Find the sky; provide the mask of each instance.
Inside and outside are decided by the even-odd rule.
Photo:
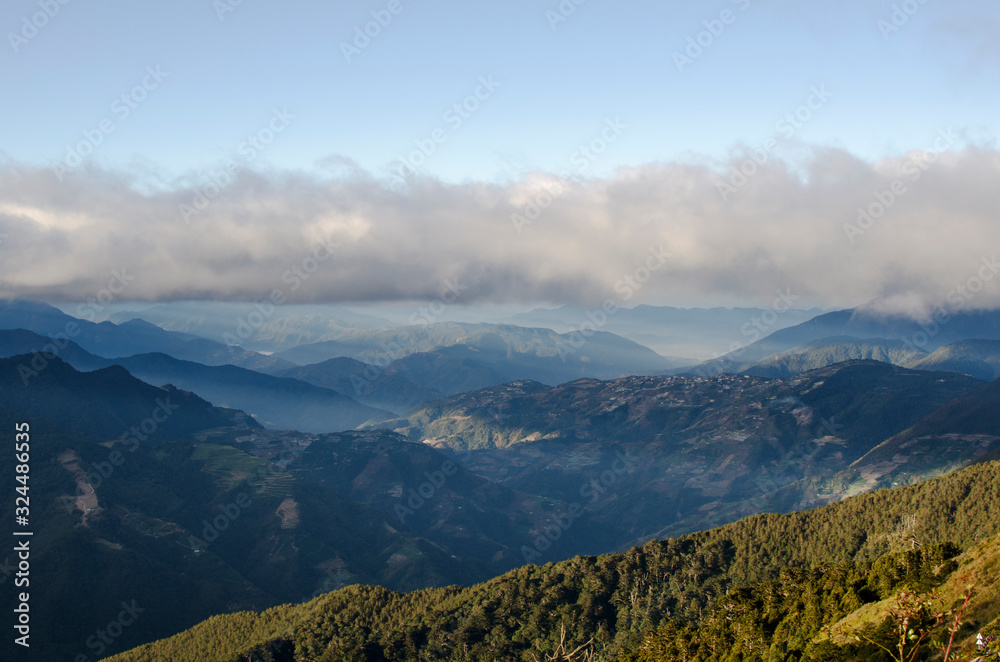
[[[888,309],[926,310],[949,300],[973,307],[1000,306],[992,265],[1000,242],[1000,164],[995,123],[1000,102],[1000,5],[977,0],[830,3],[752,0],[682,2],[379,0],[352,3],[179,0],[170,3],[63,0],[7,0],[0,9],[0,272],[0,295],[65,300],[163,301],[192,299],[304,303],[420,301],[452,291],[462,305],[554,304],[769,305],[781,291],[803,306],[846,307],[874,301]]]

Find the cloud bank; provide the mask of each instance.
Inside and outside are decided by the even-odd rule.
[[[701,300],[768,304],[776,290],[792,291],[807,305],[852,306],[877,298],[917,307],[945,300],[950,291],[976,276],[984,262],[1000,254],[1000,150],[969,146],[941,151],[916,151],[870,164],[838,149],[812,148],[797,162],[772,157],[758,165],[749,150],[729,163],[655,163],[621,170],[603,179],[562,178],[552,173],[528,173],[513,183],[448,183],[416,175],[404,182],[383,179],[348,164],[332,176],[290,172],[240,172],[153,188],[127,174],[82,166],[59,177],[51,170],[8,161],[0,165],[0,296],[80,301],[95,296],[123,272],[127,277],[118,300],[261,300],[277,290],[291,303],[421,300],[438,298],[448,282],[460,285],[462,303],[542,302],[591,304],[611,298],[624,305]],[[984,282],[972,302],[975,307],[1000,306],[1000,283]],[[661,267],[645,272],[652,251],[670,255]]]

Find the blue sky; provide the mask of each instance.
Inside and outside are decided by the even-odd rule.
[[[450,133],[421,169],[450,181],[503,178],[525,169],[566,169],[571,153],[591,140],[607,117],[620,117],[630,129],[594,170],[607,173],[617,166],[686,158],[721,158],[740,145],[755,146],[776,134],[775,123],[804,102],[813,85],[825,85],[835,95],[794,136],[804,142],[841,147],[870,159],[926,145],[941,125],[959,126],[979,138],[992,138],[999,93],[996,3],[928,0],[886,41],[877,22],[891,18],[893,2],[804,3],[753,1],[584,3],[563,21],[553,22],[559,2],[474,2],[399,0],[400,12],[349,63],[341,50],[389,2],[292,2],[181,0],[172,3],[71,1],[15,53],[8,33],[1,61],[4,88],[14,92],[3,110],[7,128],[0,147],[10,158],[37,163],[53,162],[111,111],[112,102],[140,82],[148,65],[170,74],[90,157],[98,164],[119,168],[138,160],[168,177],[190,174],[225,160],[248,134],[262,128],[273,108],[287,108],[297,119],[263,156],[274,167],[312,169],[332,155],[348,157],[374,173],[389,166],[440,126]],[[472,93],[480,76],[492,76],[501,86],[456,129],[442,120],[445,111]],[[672,58],[726,9],[734,20],[680,73]],[[22,19],[40,10],[37,1],[9,0],[0,11],[3,32],[21,33]]]
[[[146,301],[183,298],[260,299],[288,266],[305,259],[323,233],[338,235],[343,258],[291,298],[303,302],[409,300],[433,296],[449,273],[471,281],[469,302],[598,302],[656,246],[671,245],[677,257],[630,303],[762,304],[779,288],[797,287],[806,306],[854,305],[875,298],[940,299],[1000,237],[992,235],[1000,61],[1000,8],[992,2],[925,0],[818,3],[754,0],[682,2],[379,0],[353,3],[180,0],[169,3],[60,0],[7,0],[0,9],[0,81],[5,92],[0,150],[0,250],[8,273],[0,273],[0,295],[85,298],[128,256],[145,275],[122,296]],[[916,155],[934,155],[936,166],[861,240],[848,228]],[[543,222],[526,227],[515,219],[567,175]],[[748,183],[730,196],[721,190],[755,149],[760,156]],[[354,39],[380,15],[385,23],[367,45]],[[194,215],[182,211],[207,190],[211,205]],[[935,148],[943,130],[954,138]]]

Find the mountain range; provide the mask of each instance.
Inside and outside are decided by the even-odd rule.
[[[783,568],[849,561],[862,576],[882,556],[903,553],[895,537],[901,514],[925,508],[892,497],[881,506],[894,516],[868,524],[873,539],[858,538],[858,523],[830,515],[848,538],[826,537],[805,545],[816,550],[809,558],[778,545],[771,527],[794,520],[754,519],[760,512],[854,512],[823,510],[863,501],[881,488],[925,490],[929,479],[987,475],[1000,453],[998,340],[989,338],[990,314],[954,318],[956,326],[942,325],[937,346],[913,341],[912,328],[897,320],[879,327],[873,312],[786,327],[750,346],[741,358],[687,368],[635,342],[602,329],[586,335],[509,325],[444,323],[385,327],[383,319],[359,316],[348,325],[317,321],[299,337],[291,327],[272,326],[270,342],[289,345],[269,356],[192,335],[190,329],[224,326],[228,310],[206,318],[205,325],[179,323],[170,331],[137,318],[100,324],[63,315],[58,309],[36,302],[10,302],[0,307],[0,425],[30,422],[37,581],[47,586],[35,601],[40,658],[88,660],[174,634],[212,616],[242,634],[230,637],[204,624],[184,637],[210,632],[219,640],[201,654],[265,659],[405,659],[414,645],[451,660],[457,645],[487,655],[556,655],[571,640],[597,655],[641,656],[641,652],[729,636],[703,614],[717,614],[726,589],[777,579]],[[974,521],[989,536],[989,506],[963,505],[966,519],[944,524],[938,509],[925,531],[905,538],[972,549]],[[405,639],[385,640],[382,634],[316,631],[332,607],[368,624],[365,604],[409,625],[398,625]],[[93,638],[124,603],[148,615],[110,642]],[[536,627],[497,635],[453,627],[448,621],[497,624],[504,612]],[[261,621],[247,613],[319,597],[316,608],[279,607]],[[412,609],[413,600],[451,616],[431,623]],[[63,603],[90,606],[86,617],[65,613]],[[634,565],[665,574],[652,584]],[[0,458],[0,471],[14,475],[11,454]],[[950,339],[946,327],[984,336]],[[944,503],[969,481],[948,483]],[[534,576],[542,583],[508,604]],[[564,614],[555,625],[533,607]],[[0,514],[0,524],[15,528],[11,509]],[[861,609],[872,596],[854,589]],[[568,573],[582,583],[558,587]]]
[[[64,341],[58,352],[71,365],[81,370],[120,366],[139,379],[154,385],[171,384],[179,388],[196,392],[220,407],[239,408],[268,428],[297,429],[308,432],[328,432],[350,429],[370,420],[390,417],[390,413],[364,405],[336,391],[291,378],[276,377],[233,365],[208,366],[190,361],[179,360],[163,353],[151,353],[111,359],[102,358],[89,353],[71,341]],[[0,356],[11,356],[21,352],[32,352],[33,356],[22,362],[25,370],[33,371],[32,363],[39,366],[49,363],[42,352],[52,341],[29,331],[13,331],[0,331]]]
[[[112,358],[152,352],[162,352],[179,359],[194,361],[208,365],[231,364],[257,370],[278,369],[293,365],[267,356],[194,335],[168,331],[140,319],[134,319],[119,325],[108,322],[95,323],[86,319],[71,316],[50,305],[41,302],[22,300],[0,301],[0,329],[14,330],[19,329],[29,330],[47,337],[57,337],[72,341],[87,351],[97,355]]]

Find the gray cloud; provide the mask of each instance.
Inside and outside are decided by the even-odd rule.
[[[420,176],[404,184],[378,178],[340,160],[334,176],[287,172],[242,172],[187,223],[180,212],[208,182],[180,181],[151,191],[125,174],[83,167],[59,180],[52,171],[11,162],[0,164],[0,295],[76,301],[95,295],[123,268],[134,277],[119,300],[219,299],[258,300],[279,288],[289,301],[303,303],[430,299],[439,296],[447,278],[463,286],[462,302],[594,302],[613,297],[627,304],[725,300],[768,304],[777,289],[791,289],[807,304],[848,307],[879,297],[912,308],[915,301],[936,302],[977,273],[982,258],[1000,254],[1000,151],[979,146],[945,152],[923,171],[920,151],[871,164],[836,149],[811,149],[800,163],[772,158],[724,201],[717,188],[739,164],[656,163],[622,170],[607,178],[566,182],[533,222],[517,231],[511,217],[559,190],[556,175],[530,172],[513,184],[451,184]],[[844,224],[857,224],[858,208],[877,204],[876,192],[890,191],[895,179],[906,188],[880,217],[850,241]],[[663,247],[671,256],[628,301],[615,284],[642,267],[651,251]],[[979,307],[1000,305],[1000,283],[989,282],[972,302]],[[310,256],[323,241],[337,244],[332,258],[314,263]],[[314,267],[307,279],[293,275]]]

